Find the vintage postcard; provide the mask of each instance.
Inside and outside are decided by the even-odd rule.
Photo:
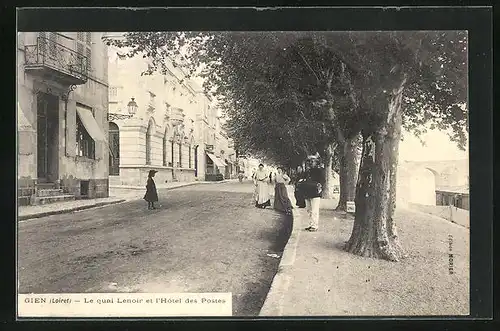
[[[164,317],[403,316],[467,316],[470,312],[470,269],[468,53],[469,39],[467,30],[397,31],[168,31],[82,32],[50,31],[18,32],[17,49],[18,210],[17,263],[19,317]]]

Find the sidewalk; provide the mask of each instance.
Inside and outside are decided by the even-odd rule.
[[[74,200],[34,206],[22,206],[18,207],[18,221],[21,221],[34,218],[38,218],[53,215],[67,213],[87,209],[109,205],[127,201],[123,198],[111,197],[107,198],[78,200]]]
[[[342,247],[349,238],[352,230],[353,222],[352,217],[342,218],[340,214],[334,211],[337,201],[323,199],[321,203],[319,231],[311,233],[303,230],[307,224],[307,214],[305,209],[294,209],[294,221],[292,234],[285,248],[278,272],[275,277],[260,314],[262,316],[377,316],[426,315],[467,315],[469,311],[469,230],[438,217],[407,210],[397,210],[395,216],[402,245],[406,250],[408,257],[400,262],[392,262],[360,257],[343,251]],[[453,274],[449,272],[449,237],[452,236]],[[293,193],[289,191],[293,204],[294,200]]]
[[[110,186],[109,191],[109,197],[96,199],[75,200],[34,206],[22,206],[18,207],[18,221],[22,221],[24,220],[71,212],[114,204],[137,199],[142,199],[145,189],[143,186]],[[221,181],[217,182],[176,182],[157,185],[157,189],[173,189],[197,184],[220,183],[225,181]]]

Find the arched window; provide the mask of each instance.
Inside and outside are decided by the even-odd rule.
[[[120,162],[119,156],[120,158],[119,152],[120,148],[119,143],[119,127],[113,122],[109,122],[109,175],[114,176],[119,175],[119,166]]]
[[[191,143],[188,148],[189,163],[188,166],[190,168],[192,168],[192,148]]]
[[[169,142],[171,142],[171,166],[174,167],[174,160],[175,162],[174,157],[174,141],[173,139]]]
[[[145,146],[146,152],[146,165],[151,165],[151,137],[153,133],[153,125],[154,125],[153,121],[150,121],[148,127],[146,134],[146,142]]]

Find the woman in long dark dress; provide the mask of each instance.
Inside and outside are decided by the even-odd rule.
[[[277,169],[277,174],[274,176],[275,186],[274,209],[285,213],[288,215],[292,215],[292,205],[287,193],[286,186],[290,181],[290,179],[287,174],[284,173],[283,168],[279,167]]]
[[[149,210],[154,209],[156,209],[153,203],[158,201],[158,196],[155,183],[153,179],[154,175],[155,177],[156,170],[150,170],[148,176],[148,178],[146,188],[146,192],[144,198],[148,203],[148,208]]]

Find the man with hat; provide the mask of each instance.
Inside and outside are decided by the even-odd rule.
[[[148,178],[146,188],[146,193],[144,197],[144,198],[148,203],[148,210],[155,209],[156,209],[153,203],[158,201],[158,196],[155,183],[153,179],[153,178],[158,171],[154,170],[150,170],[148,176]]]
[[[319,223],[319,212],[322,193],[322,179],[323,175],[322,170],[322,165],[320,157],[318,153],[307,157],[306,166],[306,180],[301,184],[302,188],[303,196],[305,198],[306,208],[309,218],[309,226],[304,230],[312,232],[318,231]]]

